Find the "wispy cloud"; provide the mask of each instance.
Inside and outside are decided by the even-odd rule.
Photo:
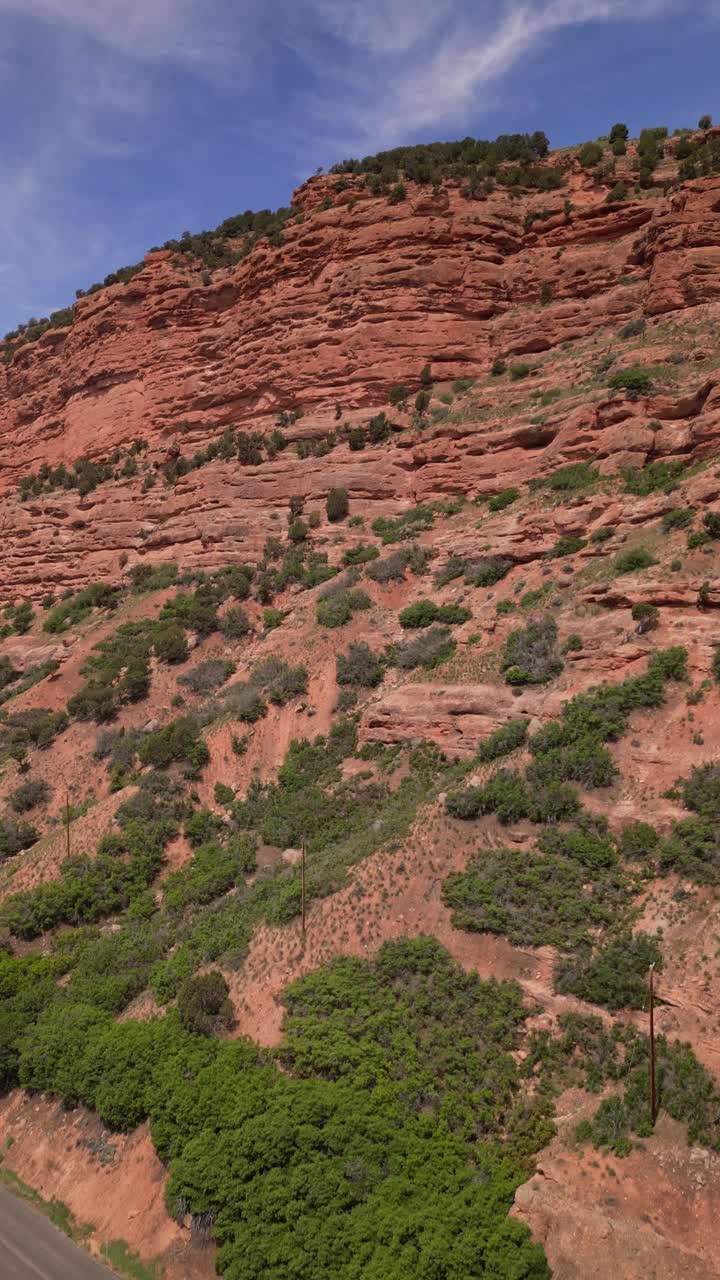
[[[363,153],[416,137],[473,130],[504,93],[521,63],[558,40],[566,29],[618,21],[635,24],[675,13],[716,13],[720,0],[0,0],[0,109],[17,123],[0,160],[0,312],[12,319],[62,303],[59,281],[71,278],[82,285],[140,250],[133,226],[143,205],[160,196],[144,190],[143,155],[169,153],[168,171],[182,174],[175,123],[187,101],[217,104],[187,142],[202,148],[202,130],[220,118],[237,143],[281,158],[289,173],[349,154]],[[118,203],[117,190],[105,191],[108,167],[115,160],[130,172],[137,159],[137,190]],[[172,187],[167,191],[169,234],[178,229]]]
[[[5,150],[0,166],[3,200],[0,204],[0,310],[10,323],[72,300],[57,293],[57,280],[70,278],[80,286],[127,260],[133,238],[133,214],[124,209],[115,217],[103,187],[107,179],[99,170],[94,201],[87,191],[87,175],[97,163],[129,159],[162,140],[162,127],[174,108],[172,74],[188,74],[225,87],[239,93],[255,74],[252,19],[261,13],[250,0],[242,30],[230,0],[0,0],[0,58],[7,73],[2,97],[6,118],[11,102],[18,120],[35,115],[34,125],[25,125],[22,140]],[[135,196],[136,207],[144,204],[142,191]]]
[[[140,60],[175,61],[206,69],[221,68],[241,56],[247,47],[249,31],[259,10],[252,2],[242,5],[243,12],[239,20],[237,7],[229,0],[0,0],[0,11],[38,21],[92,40],[118,54]]]
[[[457,7],[457,0],[397,0],[393,3],[382,0],[308,0],[299,9],[299,17],[304,24],[313,19],[309,26],[333,35],[342,45],[377,55],[390,56],[404,53],[415,48],[423,41],[436,34],[452,16]]]
[[[488,3],[472,7],[459,2],[444,5],[440,24],[433,23],[434,6],[414,6],[401,0],[399,10],[408,12],[399,27],[411,34],[405,43],[398,37],[398,27],[389,21],[383,7],[370,4],[359,15],[350,4],[350,22],[341,18],[347,7],[339,0],[311,0],[312,8],[339,37],[345,53],[344,59],[325,69],[325,78],[348,83],[351,87],[341,118],[349,145],[391,145],[416,132],[465,119],[471,110],[480,111],[501,79],[523,59],[568,26],[616,21],[635,22],[690,8],[688,0],[546,0],[512,0],[508,3]],[[308,113],[317,120],[327,116],[324,95],[317,87],[307,96]],[[357,56],[363,48],[373,49],[380,56],[370,68]],[[311,55],[318,71],[318,51]]]

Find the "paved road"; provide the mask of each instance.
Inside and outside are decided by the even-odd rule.
[[[10,1192],[0,1188],[0,1277],[4,1280],[113,1280],[114,1273],[91,1258],[57,1229],[37,1210]]]

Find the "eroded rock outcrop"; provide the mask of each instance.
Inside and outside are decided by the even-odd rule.
[[[332,180],[315,178],[295,195],[303,220],[289,222],[281,246],[262,242],[239,266],[208,276],[164,250],[149,254],[141,274],[78,301],[76,323],[23,346],[0,369],[0,484],[5,492],[1,521],[7,594],[36,595],[53,586],[118,575],[120,557],[155,559],[176,547],[189,565],[210,566],[235,557],[256,558],[269,531],[269,514],[298,492],[321,502],[329,487],[341,484],[368,513],[459,492],[473,496],[537,478],[569,462],[593,457],[608,472],[659,456],[703,455],[720,431],[718,376],[705,370],[713,344],[699,340],[697,371],[676,394],[609,398],[592,372],[603,352],[614,351],[620,368],[639,356],[632,343],[618,349],[617,326],[690,306],[709,340],[716,327],[719,178],[701,179],[662,199],[609,204],[604,190],[578,174],[578,208],[561,192],[510,200],[501,190],[479,202],[466,200],[457,184],[447,183],[436,195],[415,186],[399,205],[352,187],[324,209]],[[217,460],[168,487],[157,471],[169,457],[194,453],[230,427],[267,434],[282,411],[301,410],[286,432],[289,442],[323,437],[338,421],[363,422],[395,384],[416,388],[421,367],[429,361],[435,385],[462,375],[481,379],[471,409],[414,425],[410,411],[392,410],[393,436],[380,447],[353,454],[343,442],[325,457],[297,458],[294,448],[259,466]],[[107,458],[135,440],[145,441],[153,488],[136,476],[105,481],[85,497],[60,489],[21,504],[16,490],[20,478],[39,466]],[[502,383],[486,375],[495,358],[531,366],[522,380]]]

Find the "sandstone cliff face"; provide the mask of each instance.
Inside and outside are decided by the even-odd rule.
[[[121,583],[132,566],[176,560],[183,570],[260,560],[268,537],[285,533],[292,494],[319,516],[310,538],[334,566],[368,539],[386,556],[370,522],[449,497],[467,500],[439,511],[416,538],[429,555],[426,572],[385,582],[364,578],[371,606],[335,632],[316,625],[317,588],[288,587],[276,601],[285,617],[276,631],[265,628],[260,601],[247,601],[252,632],[235,641],[217,632],[202,641],[202,656],[230,660],[240,679],[271,655],[309,665],[308,694],[299,705],[271,707],[237,751],[233,723],[221,717],[204,728],[211,759],[197,785],[199,802],[217,811],[216,782],[243,796],[253,780],[273,781],[291,739],[329,733],[337,707],[336,658],[352,641],[365,640],[376,653],[405,638],[397,612],[420,598],[469,607],[472,619],[454,628],[455,655],[435,671],[387,669],[381,686],[360,693],[357,735],[368,756],[345,760],[343,778],[380,769],[374,749],[423,741],[467,762],[490,734],[520,716],[539,729],[577,692],[644,672],[654,647],[686,646],[690,682],[674,690],[661,714],[637,713],[630,732],[611,748],[619,773],[612,787],[582,797],[617,833],[627,821],[651,818],[663,834],[684,813],[672,788],[679,775],[720,753],[719,695],[713,671],[720,597],[716,540],[688,546],[685,526],[662,523],[681,507],[700,517],[720,511],[720,177],[697,180],[672,193],[615,204],[569,159],[566,190],[510,200],[506,192],[470,202],[450,183],[436,194],[413,187],[396,206],[351,185],[338,195],[330,178],[313,179],[295,195],[303,220],[288,223],[282,247],[261,244],[241,265],[203,282],[201,270],[154,252],[139,276],[80,301],[75,325],[24,346],[0,369],[1,603],[99,582]],[[359,863],[347,885],[313,904],[307,942],[297,923],[259,927],[242,970],[227,970],[238,1031],[272,1047],[281,1038],[281,995],[288,981],[343,954],[371,955],[385,939],[431,933],[469,970],[516,981],[543,1018],[568,1008],[599,1012],[553,989],[554,951],[456,929],[442,897],[443,876],[466,867],[471,845],[514,844],[531,855],[535,833],[527,822],[501,827],[488,816],[470,836],[448,821],[441,803],[426,810],[408,836]],[[636,1255],[648,1275],[717,1275],[716,1156],[687,1150],[684,1133],[668,1123],[626,1162],[579,1152],[573,1136],[583,1098],[517,1198],[516,1211],[544,1244],[557,1280],[637,1274]],[[93,1153],[111,1137],[80,1109],[69,1119],[52,1104],[17,1093],[0,1108],[2,1133],[16,1139],[6,1166],[98,1224],[97,1240],[123,1235],[147,1257],[163,1251],[173,1279],[210,1275],[212,1251],[191,1248],[187,1229],[169,1221],[160,1196],[164,1175],[144,1128],[119,1143],[108,1172]],[[670,878],[640,894],[643,928],[664,930],[659,1030],[691,1043],[700,1061],[718,1073],[719,911],[712,889],[691,893]],[[53,788],[36,845],[1,867],[0,897],[56,878],[66,849],[61,817],[66,790],[82,812],[73,826],[74,847],[93,852],[122,801],[96,751],[97,727],[76,718],[49,751],[31,750],[32,775]],[[19,672],[57,661],[60,669],[10,703],[13,709],[66,708],[94,646],[124,623],[156,615],[170,591],[122,598],[119,614],[97,612],[58,638],[45,636],[40,615],[28,635],[7,637],[0,652]],[[499,672],[502,644],[538,607],[557,619],[564,670],[548,685],[518,690]],[[106,480],[84,496],[59,488],[21,501],[18,480],[40,466],[104,458],[145,440],[139,472]],[[282,413],[288,448],[254,465],[217,458],[168,484],[161,468],[218,440],[226,427],[269,437]],[[149,697],[121,708],[114,728],[138,732],[201,705],[168,665],[154,661]],[[393,424],[390,438],[353,452],[344,437],[322,456],[298,456],[303,442],[320,440],[342,423],[363,425],[382,408]],[[663,460],[686,465],[674,489],[630,493],[617,472]],[[490,589],[444,572],[452,559],[505,558],[506,576]],[[600,477],[555,501],[541,485],[560,467],[592,461]],[[629,394],[608,386],[608,374],[637,366],[652,370],[649,389]],[[355,525],[325,519],[325,495],[337,485],[347,490]],[[644,570],[614,573],[613,558],[640,545],[653,553]],[[430,363],[433,397],[427,413],[412,413],[422,367]],[[630,612],[639,603],[659,607],[658,626],[649,637]],[[17,761],[6,761],[0,784],[3,804],[23,778]],[[167,871],[194,856],[181,835],[168,850]],[[505,510],[489,510],[484,500],[511,487],[521,493]],[[147,990],[122,1017],[157,1011]],[[391,403],[390,390],[404,382],[411,407]],[[659,1178],[667,1217],[649,1207]],[[117,1192],[97,1214],[101,1182]],[[52,1159],[52,1140],[65,1144],[62,1169]],[[568,556],[554,553],[568,536],[579,544]],[[294,853],[264,847],[267,860]]]
[[[320,501],[332,485],[343,485],[363,509],[378,511],[447,494],[494,491],[579,458],[599,458],[605,470],[659,456],[703,453],[718,430],[720,398],[709,344],[720,292],[720,178],[700,180],[667,197],[612,205],[584,176],[570,175],[568,213],[565,192],[510,201],[505,193],[470,202],[451,184],[435,196],[417,187],[397,206],[363,192],[344,191],[330,210],[320,207],[332,180],[316,178],[296,195],[305,220],[289,224],[282,248],[262,243],[241,265],[203,285],[200,270],[174,264],[168,252],[151,253],[140,276],[79,301],[76,324],[22,347],[0,371],[0,482],[5,492],[1,519],[7,595],[39,595],[50,586],[80,585],[94,577],[118,575],[118,557],[161,559],[174,547],[188,564],[205,566],[259,554],[273,508],[284,508],[292,492]],[[336,424],[336,403],[347,422],[362,422],[398,382],[414,389],[426,361],[436,384],[463,375],[483,380],[471,409],[418,431],[407,413],[393,411],[394,439],[358,455],[341,443],[326,458],[296,458],[294,448],[259,467],[217,461],[167,487],[163,481],[143,493],[140,478],[108,481],[82,499],[61,490],[20,504],[16,488],[21,477],[41,465],[105,458],[139,438],[147,442],[150,467],[158,467],[174,449],[188,456],[230,427],[268,433],[280,412],[298,408],[304,414],[286,432],[290,442],[322,435]],[[617,326],[642,317],[680,316],[698,341],[688,352],[683,394],[610,402],[600,386],[579,388],[604,353],[616,352],[619,366],[633,358],[632,343],[618,347]],[[523,382],[501,384],[486,375],[497,357],[534,366]],[[563,398],[539,419],[532,395],[560,391]],[[657,358],[662,358],[664,331],[658,330]]]

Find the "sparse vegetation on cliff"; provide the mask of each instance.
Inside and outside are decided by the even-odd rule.
[[[546,1280],[547,1263],[507,1208],[551,1132],[555,1095],[567,1086],[605,1093],[578,1138],[620,1155],[650,1131],[643,1021],[651,962],[672,995],[678,1034],[713,1052],[712,997],[720,971],[708,923],[720,871],[718,766],[714,757],[718,634],[715,302],[708,273],[675,240],[698,237],[708,220],[708,183],[674,197],[675,163],[700,155],[693,137],[646,130],[640,150],[621,124],[578,157],[574,148],[547,160],[530,138],[385,152],[304,188],[283,224],[248,220],[173,245],[172,260],[90,306],[123,371],[138,333],[133,300],[183,297],[183,383],[175,386],[173,325],[143,328],[149,444],[111,449],[142,421],[133,384],[117,393],[113,419],[100,422],[107,389],[72,341],[51,334],[35,351],[6,347],[8,394],[18,425],[8,432],[7,593],[0,607],[0,1082],[94,1108],[104,1124],[127,1132],[146,1120],[167,1173],[169,1210],[217,1248],[223,1274],[303,1273],[315,1280],[428,1274]],[[659,1041],[659,1104],[687,1125],[691,1140],[718,1146],[717,1089],[687,1047]],[[430,921],[495,936],[466,945],[496,972],[519,974],[518,987],[461,971],[433,939],[413,937]],[[337,261],[327,314],[303,292],[305,266],[327,252]],[[87,422],[97,423],[98,458],[55,466],[65,432],[83,448]],[[567,1186],[581,1198],[577,1148],[562,1136]],[[376,218],[385,226],[377,259],[356,270]],[[571,998],[604,1009],[603,1020],[559,1014]],[[231,268],[262,237],[259,274]],[[49,421],[48,405],[65,397],[65,372],[74,410]],[[568,173],[583,198],[552,193]],[[46,468],[31,415],[48,431]],[[648,1168],[667,1138],[637,1154]],[[157,396],[156,366],[174,395]],[[251,1027],[272,1052],[242,1036]]]

